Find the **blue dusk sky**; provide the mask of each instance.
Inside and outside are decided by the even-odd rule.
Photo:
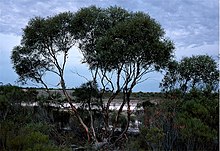
[[[46,17],[55,15],[56,14],[67,11],[75,12],[81,8],[95,5],[100,7],[119,6],[130,11],[141,11],[149,14],[153,18],[161,24],[162,28],[164,28],[167,37],[173,41],[175,45],[175,50],[174,54],[176,60],[180,60],[182,57],[196,55],[201,55],[206,54],[212,56],[217,62],[219,51],[219,0],[0,0],[0,81],[4,84],[8,83],[21,86],[22,85],[16,82],[18,77],[12,68],[10,58],[13,47],[20,44],[22,34],[22,30],[27,24],[30,19],[36,16]],[[77,50],[70,54],[66,70],[66,74],[65,76],[67,87],[70,88],[76,87],[86,81],[85,79],[75,74],[76,72],[87,77],[89,80],[90,76],[87,65],[81,64],[82,56],[77,48],[72,48]],[[149,79],[135,87],[134,91],[153,92],[160,91],[159,84],[163,76],[162,74],[158,73],[148,74]],[[60,80],[53,76],[49,75],[45,77],[49,87],[54,87],[58,82]],[[24,86],[37,86],[30,82],[29,85]]]

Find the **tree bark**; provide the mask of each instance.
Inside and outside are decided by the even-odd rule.
[[[67,100],[70,105],[72,110],[74,113],[74,114],[77,118],[80,123],[83,127],[86,133],[88,142],[90,142],[90,135],[89,130],[85,123],[84,123],[77,110],[75,106],[72,104],[71,99],[69,95],[66,90],[65,85],[65,83],[62,77],[61,79],[61,84],[62,90]]]
[[[121,135],[118,137],[114,143],[115,144],[120,140],[122,139],[124,135],[126,136],[127,131],[129,127],[130,121],[131,110],[130,109],[130,100],[131,90],[128,92],[124,92],[126,96],[127,108],[127,123],[125,128]]]

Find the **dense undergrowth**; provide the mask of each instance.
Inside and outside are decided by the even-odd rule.
[[[210,93],[204,91],[200,91],[193,89],[189,93],[183,94],[177,91],[172,93],[143,93],[133,94],[132,97],[147,100],[144,102],[138,105],[144,109],[133,113],[133,120],[130,122],[139,121],[138,127],[140,132],[138,135],[127,134],[127,136],[113,146],[103,146],[100,150],[112,149],[123,150],[195,150],[218,150],[219,142],[219,106],[218,93]],[[49,102],[45,103],[48,98],[40,97],[37,95],[37,91],[33,89],[29,89],[25,91],[15,86],[5,85],[0,87],[0,150],[7,151],[13,150],[14,151],[28,151],[43,150],[47,151],[66,150],[71,150],[71,145],[73,144],[84,147],[84,149],[91,150],[93,146],[90,146],[83,130],[79,125],[76,118],[69,111],[63,111],[58,108],[50,106]],[[94,126],[101,136],[102,129],[98,120],[102,118],[98,111],[94,111],[95,122]],[[81,110],[80,113],[88,125],[90,121],[87,111]],[[126,123],[126,116],[120,116],[119,128],[123,128],[123,123]],[[39,106],[25,106],[21,104],[25,102],[28,103],[35,102],[39,102]],[[154,98],[160,98],[161,102],[158,104],[154,104],[149,101]],[[113,117],[115,112],[110,112]]]

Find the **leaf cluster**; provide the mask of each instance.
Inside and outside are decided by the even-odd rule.
[[[164,37],[165,32],[157,22],[148,15],[140,12],[130,12],[123,9],[119,7],[112,7],[105,9],[98,8],[94,7],[82,9],[75,15],[78,20],[75,21],[82,25],[78,30],[80,42],[80,49],[82,50],[84,57],[84,61],[90,65],[90,68],[93,68],[97,66],[101,68],[105,68],[109,70],[116,68],[121,65],[133,62],[134,63],[138,62],[143,67],[147,67],[150,65],[155,64],[160,66],[170,59],[174,47],[172,42]],[[85,20],[81,19],[87,17]]]
[[[74,35],[71,32],[72,27],[70,23],[71,23],[73,14],[69,12],[64,12],[66,13],[61,13],[52,17],[43,18],[41,17],[36,17],[30,20],[27,26],[23,29],[23,33],[21,43],[21,45],[13,47],[11,58],[13,65],[13,67],[19,76],[19,81],[24,82],[31,80],[38,83],[43,83],[42,78],[46,73],[47,71],[51,71],[57,73],[55,69],[59,64],[57,61],[58,57],[61,53],[66,54],[69,50],[75,43]]]
[[[163,91],[169,91],[177,89],[179,89],[183,92],[189,92],[189,90],[194,89],[204,90],[211,91],[215,91],[218,89],[218,85],[219,75],[218,77],[219,72],[217,66],[217,64],[213,58],[207,55],[197,55],[199,56],[185,57],[179,62],[175,61],[174,61],[169,64],[168,69],[161,83],[160,87],[161,87]]]

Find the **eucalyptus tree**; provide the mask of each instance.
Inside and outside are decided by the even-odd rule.
[[[63,92],[73,111],[80,123],[86,131],[89,140],[89,132],[88,128],[84,123],[82,119],[79,115],[75,106],[72,104],[71,99],[66,90],[65,80],[64,78],[65,68],[67,61],[69,52],[76,42],[75,36],[71,31],[73,27],[71,23],[73,19],[74,14],[69,12],[61,13],[52,17],[43,18],[41,17],[36,17],[30,20],[27,26],[23,30],[22,40],[20,45],[15,47],[12,51],[11,59],[13,64],[13,68],[19,76],[19,81],[24,82],[31,81],[42,84],[49,92],[47,84],[44,79],[44,76],[49,72],[54,74],[54,76],[58,76],[60,80],[58,83],[62,89]]]
[[[85,124],[75,108],[71,102],[71,99],[66,91],[64,76],[65,67],[69,52],[73,46],[77,43],[83,55],[83,62],[88,64],[93,77],[93,81],[101,84],[102,91],[101,95],[105,94],[105,90],[109,87],[111,94],[107,101],[107,105],[104,104],[101,96],[99,101],[103,104],[102,109],[104,116],[105,127],[108,132],[109,125],[109,109],[110,105],[117,95],[121,92],[123,93],[123,101],[115,119],[113,131],[108,136],[109,140],[114,133],[114,129],[118,122],[118,118],[125,104],[127,104],[127,125],[124,131],[121,135],[118,140],[123,137],[127,130],[129,125],[131,111],[130,108],[130,96],[134,87],[144,79],[143,78],[147,73],[157,71],[165,67],[172,57],[172,53],[174,48],[173,44],[169,39],[165,37],[165,33],[161,26],[147,14],[140,12],[130,12],[119,7],[111,7],[104,9],[92,6],[87,8],[83,8],[74,14],[70,13],[62,13],[53,17],[44,18],[38,17],[32,19],[24,29],[24,33],[22,38],[21,45],[17,46],[13,49],[11,57],[14,69],[19,76],[20,81],[26,82],[26,80],[30,80],[34,82],[43,84],[47,88],[43,76],[49,72],[52,72],[60,78],[60,85],[72,109],[87,133],[88,139],[90,139],[90,130]],[[57,58],[62,58],[61,60]]]
[[[103,9],[93,6],[88,8],[84,8],[77,12],[74,19],[73,24],[82,26],[74,30],[79,40],[79,45],[84,57],[84,62],[88,64],[93,76],[94,80],[100,83],[104,94],[107,87],[111,90],[112,94],[109,98],[106,105],[103,109],[105,116],[106,129],[108,128],[109,112],[109,107],[113,99],[121,92],[124,94],[123,101],[116,117],[115,121],[116,123],[124,105],[127,104],[127,114],[128,122],[125,130],[121,136],[123,136],[128,129],[131,111],[130,108],[130,96],[134,87],[143,80],[144,75],[150,72],[158,71],[167,65],[171,58],[174,47],[173,43],[169,39],[165,38],[165,32],[158,23],[147,14],[140,12],[130,12],[119,7],[112,7],[105,9]]]
[[[162,81],[161,86],[164,91],[169,91],[175,89],[179,89],[184,92],[186,92],[190,90],[195,88],[203,90],[207,90],[212,91],[217,89],[218,87],[219,73],[218,69],[217,64],[213,58],[207,55],[197,55],[199,56],[185,57],[179,62],[175,61],[171,63],[170,64],[166,73]]]
[[[76,12],[75,18],[73,23],[80,28],[75,28],[75,32],[79,41],[79,47],[82,53],[84,58],[84,62],[89,64],[89,67],[93,76],[93,80],[96,81],[98,77],[102,86],[103,94],[104,94],[106,87],[110,84],[110,89],[112,93],[111,97],[109,97],[108,102],[106,107],[103,107],[103,111],[105,116],[105,123],[106,129],[108,129],[109,111],[109,107],[111,102],[121,90],[120,83],[119,84],[120,75],[122,68],[117,71],[115,70],[111,70],[110,66],[115,66],[112,64],[114,61],[114,57],[117,58],[117,56],[112,57],[107,51],[102,54],[97,48],[97,43],[101,37],[105,35],[108,30],[113,27],[119,22],[128,19],[130,15],[126,10],[116,7],[111,7],[107,9],[102,9],[94,6],[89,7],[81,9],[80,11]],[[113,81],[107,76],[114,72],[118,72],[117,81],[117,87],[114,87]],[[109,64],[106,64],[106,58],[107,56],[111,57]],[[103,55],[105,58],[102,58]],[[102,98],[101,101],[102,103]]]

